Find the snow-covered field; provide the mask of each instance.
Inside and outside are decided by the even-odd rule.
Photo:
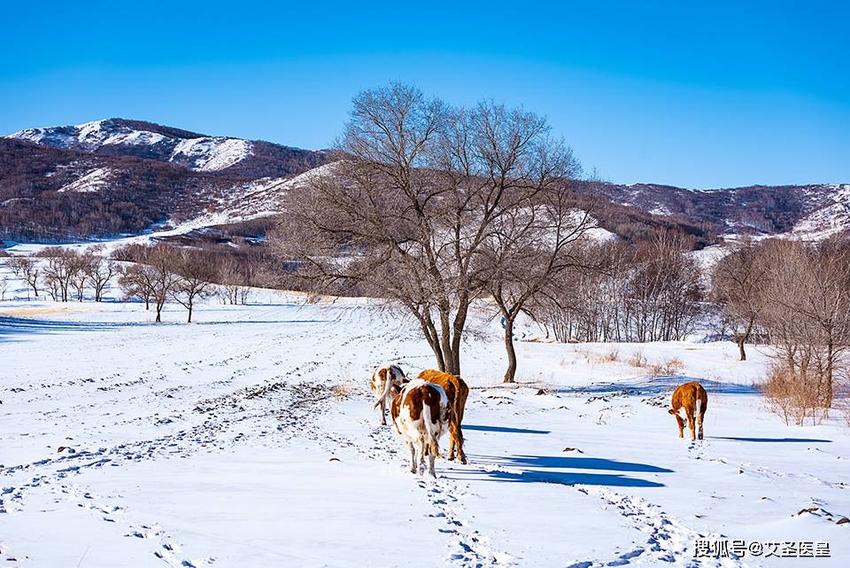
[[[253,306],[205,305],[196,312],[197,324],[185,325],[183,310],[171,306],[158,326],[140,304],[0,301],[0,563],[9,566],[529,566],[706,565],[845,566],[850,555],[850,524],[835,523],[850,512],[850,430],[839,415],[823,426],[789,427],[767,411],[751,384],[764,372],[765,356],[753,351],[751,361],[739,363],[732,343],[674,343],[639,345],[565,345],[526,341],[519,343],[521,385],[511,389],[499,385],[504,363],[498,326],[479,313],[464,352],[464,378],[473,386],[464,422],[469,466],[439,460],[437,481],[410,475],[400,441],[371,408],[367,379],[376,364],[398,361],[409,373],[432,366],[432,356],[411,321],[354,299],[308,305],[294,294],[256,293]],[[721,538],[755,541],[828,541],[832,557],[801,560],[792,558],[694,559],[697,540]],[[710,395],[703,442],[678,439],[674,421],[666,412],[671,386],[687,377],[701,379]],[[680,376],[654,379],[628,362],[638,350],[652,363],[676,357],[685,362]]]

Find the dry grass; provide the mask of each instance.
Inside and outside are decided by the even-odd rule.
[[[648,369],[647,370],[651,376],[671,376],[679,374],[684,370],[684,364],[682,360],[676,357],[671,358],[660,362],[649,362],[642,352],[637,351],[629,358],[628,362],[632,367]]]
[[[815,381],[799,377],[784,365],[778,364],[771,368],[765,381],[758,386],[766,400],[769,409],[784,419],[787,424],[803,425],[806,419],[811,418],[813,424],[819,423],[826,415],[826,411],[820,403],[821,398]]]
[[[22,317],[37,316],[61,313],[80,312],[90,309],[89,307],[79,306],[68,306],[28,307],[4,309],[0,310],[0,314],[12,317]]]
[[[644,354],[640,351],[636,351],[628,358],[628,364],[633,367],[639,368],[643,368],[647,366],[647,359]]]
[[[604,353],[600,354],[584,349],[577,349],[576,354],[584,358],[588,365],[611,364],[619,361],[619,353],[616,349],[612,349]]]
[[[619,352],[614,349],[611,350],[602,356],[605,362],[612,363],[619,361]]]
[[[330,389],[332,393],[335,398],[343,400],[349,398],[354,392],[354,386],[349,382],[344,383],[340,383],[335,385]]]

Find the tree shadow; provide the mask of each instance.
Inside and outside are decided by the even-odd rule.
[[[494,471],[453,471],[452,474],[462,474],[456,478],[449,475],[445,477],[467,481],[484,480],[488,481],[522,483],[545,483],[565,485],[592,485],[618,487],[629,487],[658,488],[666,486],[658,482],[616,474],[606,474],[528,470],[508,471],[492,470]]]
[[[57,333],[76,331],[101,331],[127,327],[135,327],[153,325],[148,322],[83,322],[54,320],[24,317],[0,316],[0,339],[13,339],[17,336],[32,334]],[[174,322],[167,322],[159,325],[168,325]]]
[[[749,442],[778,443],[800,442],[805,443],[832,443],[832,440],[811,438],[787,438],[789,437],[779,438],[751,437],[738,437],[716,436],[705,436],[709,439]]]
[[[550,456],[528,455],[494,456],[477,455],[471,454],[467,456],[476,463],[500,466],[539,468],[560,468],[601,470],[652,473],[672,473],[673,470],[653,465],[633,462],[625,462],[603,458],[571,456]]]
[[[554,390],[559,394],[599,395],[634,396],[645,396],[670,393],[680,384],[691,381],[698,381],[710,394],[737,394],[752,395],[759,394],[758,389],[753,385],[734,384],[680,375],[671,375],[669,376],[640,378],[630,381],[595,383],[589,385],[568,387],[562,387]]]
[[[331,323],[335,320],[309,319],[299,320],[295,319],[289,320],[283,320],[277,319],[275,320],[239,320],[217,321],[203,321],[197,322],[193,325],[205,326],[222,325],[222,326],[229,325],[256,324],[308,324]]]
[[[519,428],[506,427],[481,425],[462,424],[462,430],[505,433],[530,434],[548,434],[552,432],[548,430],[542,430]]]
[[[469,481],[484,481],[542,483],[551,483],[567,485],[593,485],[623,487],[644,487],[653,488],[664,487],[664,484],[655,481],[633,477],[617,473],[601,473],[582,471],[562,471],[566,470],[588,470],[641,473],[672,473],[673,470],[647,464],[628,462],[599,458],[523,455],[499,456],[475,455],[469,454],[470,463],[484,466],[479,470],[459,469],[451,469],[448,476]]]

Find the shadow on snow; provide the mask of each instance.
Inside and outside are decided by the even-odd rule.
[[[787,438],[789,437],[779,438],[751,437],[739,437],[717,436],[705,436],[709,439],[734,441],[749,442],[780,443],[796,442],[809,443],[832,443],[832,440],[811,438]]]
[[[542,430],[519,428],[494,426],[480,425],[463,424],[463,430],[489,432],[507,433],[528,434],[548,434],[552,432],[548,430]]]
[[[673,470],[647,464],[628,462],[599,458],[524,455],[504,456],[469,455],[471,463],[484,466],[482,470],[450,470],[449,476],[457,479],[506,482],[549,483],[568,485],[593,485],[623,487],[665,487],[662,483],[615,473],[600,473],[584,471],[561,471],[566,469],[640,473],[672,473]],[[512,469],[487,469],[488,467],[507,468]]]
[[[596,383],[584,386],[562,387],[555,389],[558,394],[601,395],[609,394],[620,396],[644,396],[670,393],[680,384],[691,381],[697,381],[705,388],[709,395],[714,394],[759,394],[758,389],[753,385],[733,384],[679,375],[640,378],[631,381]]]

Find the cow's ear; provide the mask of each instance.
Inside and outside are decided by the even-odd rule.
[[[668,409],[668,413],[672,415],[674,415],[676,414],[675,410],[671,408],[672,409]]]

